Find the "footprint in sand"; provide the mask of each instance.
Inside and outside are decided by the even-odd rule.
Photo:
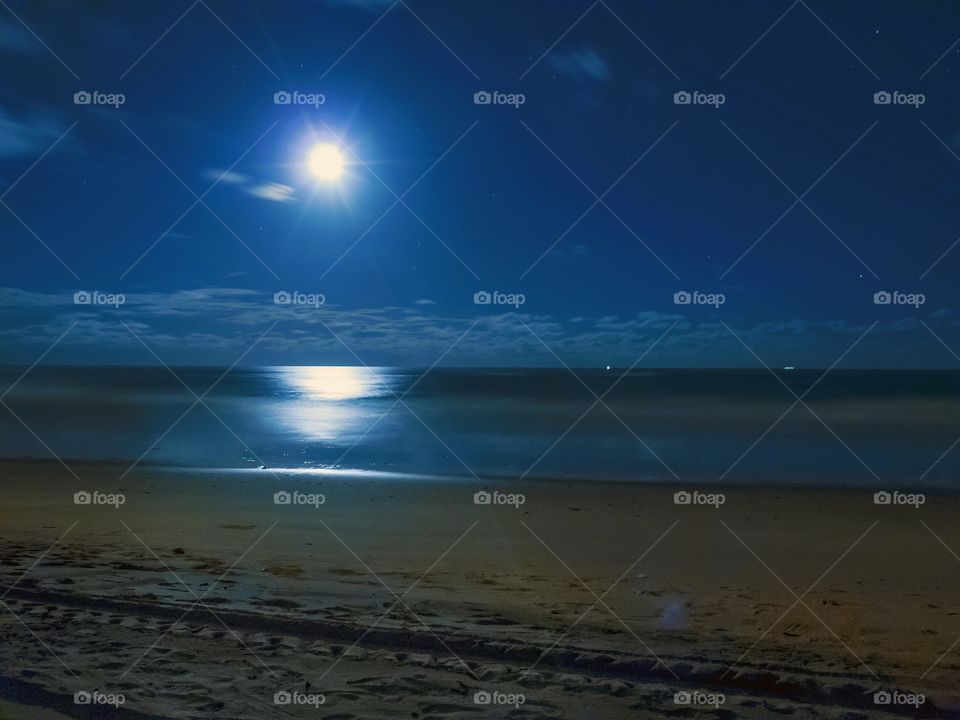
[[[801,637],[806,634],[807,628],[799,623],[792,623],[783,630],[783,635],[790,637]]]
[[[300,566],[293,564],[287,564],[283,565],[275,565],[265,568],[266,572],[279,577],[298,577],[302,575],[304,571]]]
[[[484,709],[474,706],[447,704],[433,704],[423,707],[423,713],[429,715],[461,715],[464,713],[475,713],[482,712]]]
[[[259,606],[280,608],[281,609],[296,609],[302,607],[301,604],[295,601],[284,598],[272,598],[272,599],[260,601],[254,601],[253,604]]]
[[[327,573],[331,575],[342,576],[355,576],[364,574],[352,569],[344,568],[328,568]]]

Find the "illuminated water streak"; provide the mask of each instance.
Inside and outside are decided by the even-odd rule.
[[[333,441],[340,440],[356,431],[360,421],[370,413],[369,409],[361,406],[358,401],[385,396],[389,391],[389,383],[384,372],[376,368],[343,366],[303,366],[277,368],[281,382],[298,396],[297,402],[284,404],[280,412],[280,419],[297,434],[311,439]]]

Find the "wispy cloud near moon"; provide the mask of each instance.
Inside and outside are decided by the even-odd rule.
[[[259,198],[276,202],[290,202],[295,200],[294,191],[293,187],[285,184],[273,182],[269,182],[252,186],[247,188],[247,192],[251,195]]]
[[[274,202],[286,203],[296,201],[295,187],[278,182],[268,181],[259,181],[251,176],[233,171],[212,168],[205,171],[205,176],[223,185],[233,186],[254,197]]]

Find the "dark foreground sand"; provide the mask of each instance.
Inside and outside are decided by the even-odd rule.
[[[0,718],[124,717],[515,718],[805,718],[960,717],[960,528],[957,498],[928,495],[922,508],[874,505],[872,493],[726,487],[722,507],[674,505],[675,486],[491,482],[487,489],[526,496],[521,507],[474,504],[476,483],[325,478],[313,476],[142,469],[118,482],[123,466],[73,464],[79,482],[57,463],[0,464]],[[124,493],[123,506],[74,505],[74,492]],[[125,698],[121,708],[74,704],[74,693],[95,691]],[[275,491],[324,494],[323,505],[275,505]],[[875,704],[875,692],[903,692],[892,704]],[[910,693],[924,694],[919,709],[907,703]],[[490,693],[490,704],[476,702],[477,693]]]

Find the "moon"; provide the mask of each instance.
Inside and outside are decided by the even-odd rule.
[[[314,146],[309,152],[307,160],[307,165],[311,174],[318,180],[331,183],[338,181],[344,172],[345,160],[343,154],[338,146],[328,143],[322,143]]]

